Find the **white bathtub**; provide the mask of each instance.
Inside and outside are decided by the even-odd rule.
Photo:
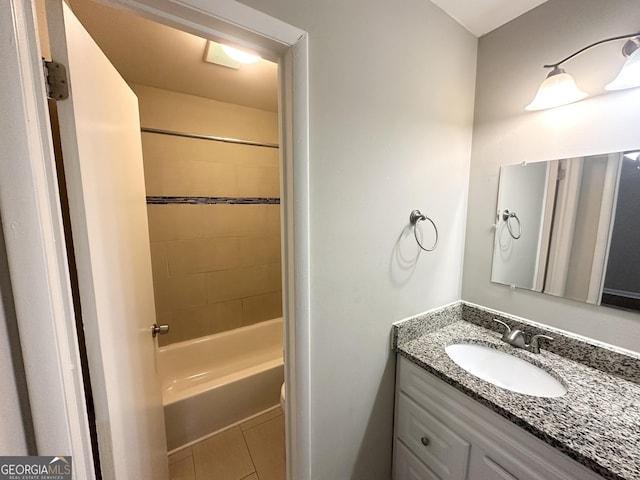
[[[283,356],[283,318],[278,318],[247,327],[161,347],[158,351],[158,370],[161,377],[168,449],[173,451],[279,404],[281,385],[284,379]]]

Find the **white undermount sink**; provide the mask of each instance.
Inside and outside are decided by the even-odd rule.
[[[560,397],[568,391],[563,384],[547,372],[533,364],[495,348],[482,345],[466,343],[457,343],[447,346],[445,350],[449,357],[459,366],[471,374],[497,386],[519,393],[539,397]]]

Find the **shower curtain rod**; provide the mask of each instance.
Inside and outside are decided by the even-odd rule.
[[[259,142],[232,138],[212,136],[206,135],[185,133],[167,130],[148,128],[142,127],[140,132],[146,133],[150,133],[174,136],[206,140],[245,145],[262,147],[273,148],[279,148],[278,144]]]

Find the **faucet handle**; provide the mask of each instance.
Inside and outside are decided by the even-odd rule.
[[[502,325],[506,328],[506,330],[503,335],[504,336],[511,332],[511,327],[506,323],[500,320],[494,318],[493,321],[498,323]]]
[[[542,340],[554,341],[554,338],[547,335],[541,334],[537,334],[532,337],[529,344],[529,350],[533,353],[540,353],[540,346],[539,341]]]

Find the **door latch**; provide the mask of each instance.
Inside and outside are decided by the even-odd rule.
[[[165,324],[158,326],[158,325],[154,323],[151,327],[151,332],[153,337],[155,338],[158,334],[163,335],[168,333],[169,331],[169,325]]]

